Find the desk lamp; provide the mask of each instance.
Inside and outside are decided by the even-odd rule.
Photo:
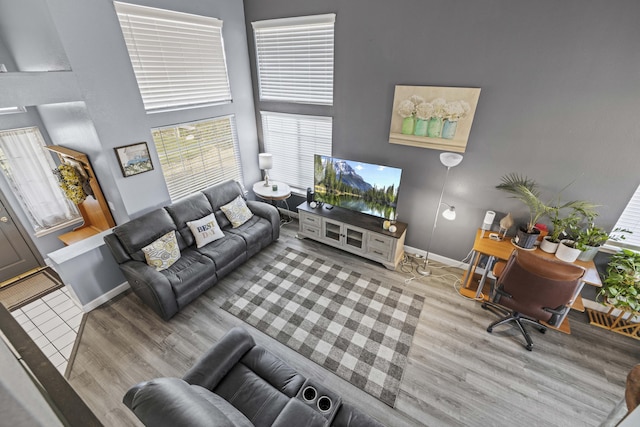
[[[264,182],[265,180],[264,186],[267,187],[269,186],[269,179],[268,170],[272,168],[273,164],[273,159],[272,154],[268,153],[259,153],[259,168],[265,171],[264,176]]]
[[[451,168],[457,166],[463,159],[462,155],[455,153],[446,152],[440,154],[440,160],[443,165],[447,167],[447,169],[442,187],[440,196],[435,213],[433,226],[424,262],[422,267],[418,266],[417,271],[424,276],[429,276],[432,272],[427,268],[428,264],[428,258],[436,227],[440,211],[440,207],[444,205],[448,208],[442,214],[443,217],[448,220],[453,220],[456,218],[455,207],[442,202],[448,175]]]

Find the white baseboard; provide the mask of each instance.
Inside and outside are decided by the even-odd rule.
[[[445,264],[449,266],[463,269],[468,270],[469,264],[461,261],[438,255],[439,254],[429,253],[429,259]],[[404,247],[404,251],[409,254],[413,254],[418,255],[424,259],[426,255],[426,251],[405,245]],[[478,267],[477,272],[483,272],[484,270]]]
[[[118,295],[124,292],[130,288],[129,282],[123,282],[123,283],[97,298],[81,307],[84,312],[89,312],[112,299]]]

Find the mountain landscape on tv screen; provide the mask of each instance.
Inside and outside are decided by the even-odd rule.
[[[314,174],[316,199],[325,203],[385,218],[394,219],[401,171],[398,169],[322,156],[316,156]],[[358,168],[374,170],[378,170],[380,182],[377,182],[375,174],[366,179],[353,168],[352,164],[356,164]],[[390,184],[382,184],[390,181],[386,175],[383,179],[383,172],[386,168],[385,175],[394,174]]]

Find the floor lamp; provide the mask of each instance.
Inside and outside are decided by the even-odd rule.
[[[431,274],[431,270],[427,269],[430,250],[436,228],[441,206],[443,205],[449,207],[442,214],[445,219],[450,220],[454,220],[456,216],[455,207],[442,202],[448,175],[451,168],[457,166],[463,160],[463,156],[461,154],[446,152],[440,154],[440,160],[443,165],[447,167],[446,173],[442,187],[439,200],[436,209],[433,226],[430,237],[426,254],[422,269],[418,266],[417,271],[422,275],[427,276]]]

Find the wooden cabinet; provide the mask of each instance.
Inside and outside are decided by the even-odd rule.
[[[70,232],[59,235],[58,237],[66,246],[76,242],[83,240],[115,226],[115,222],[94,172],[90,162],[86,154],[65,147],[57,146],[48,146],[47,149],[58,154],[61,163],[68,163],[83,171],[87,178],[93,194],[77,206],[84,220],[83,224]]]
[[[298,206],[299,218],[299,236],[313,239],[372,260],[379,262],[389,269],[394,270],[402,259],[407,223],[396,222],[397,231],[393,233],[382,229],[383,219],[336,207],[329,210],[322,207],[312,208],[305,202]]]

